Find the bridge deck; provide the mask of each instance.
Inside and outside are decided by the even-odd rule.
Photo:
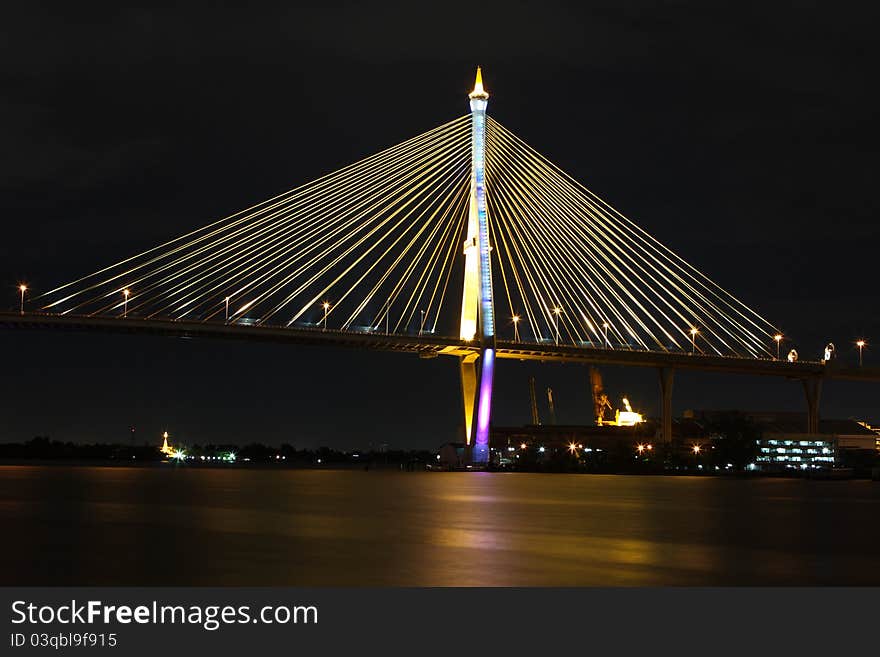
[[[446,338],[433,335],[387,335],[383,333],[325,330],[314,328],[234,324],[164,319],[98,317],[49,314],[0,312],[0,328],[8,329],[94,331],[127,334],[142,334],[188,338],[211,338],[288,343],[411,353],[427,358],[443,355],[461,356],[478,350],[476,346],[455,338]],[[536,344],[500,340],[497,344],[498,358],[643,367],[669,367],[677,369],[788,377],[801,379],[822,377],[847,380],[880,381],[880,368],[846,366],[835,363],[826,365],[816,361],[793,362],[685,353],[557,345],[552,343]]]

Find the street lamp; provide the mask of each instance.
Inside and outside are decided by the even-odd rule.
[[[513,315],[512,319],[514,327],[514,341],[519,343],[519,334],[518,325],[521,319],[519,315]]]
[[[321,330],[327,331],[328,312],[330,308],[330,303],[327,301],[323,301],[322,307],[324,311],[323,322],[323,329]]]
[[[608,341],[608,333],[609,325],[608,321],[603,323],[605,347],[610,347],[610,343]]]
[[[558,345],[559,343],[559,316],[562,311],[561,307],[556,306],[553,310],[555,317],[554,326],[555,324],[555,344]]]
[[[690,329],[690,333],[692,340],[692,348],[691,355],[695,355],[695,340],[696,336],[699,332],[697,328],[693,327]]]
[[[225,322],[228,323],[229,319],[229,307],[230,297],[226,295],[225,300]]]
[[[420,326],[419,333],[420,337],[423,333],[425,320],[425,312],[424,310],[420,310]]]
[[[776,359],[779,360],[780,356],[780,344],[783,338],[782,334],[777,334],[773,336],[776,343],[776,352],[777,354]]]
[[[123,317],[126,318],[127,316],[127,305],[130,294],[130,290],[129,289],[125,289],[123,290],[124,300],[124,310]]]
[[[701,452],[701,446],[698,444],[694,444],[692,448],[694,455],[699,455]]]
[[[859,350],[859,366],[862,367],[863,357],[863,349],[866,345],[866,341],[864,339],[860,339],[855,343]]]
[[[25,284],[19,284],[20,298],[20,314],[24,315],[24,302],[25,294],[28,288]]]

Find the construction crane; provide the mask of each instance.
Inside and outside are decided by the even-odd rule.
[[[590,376],[592,396],[594,407],[594,416],[598,425],[602,426],[605,421],[605,416],[606,410],[613,411],[613,408],[604,390],[602,377],[597,367],[591,365],[590,370]]]
[[[625,395],[622,399],[624,410],[614,409],[604,390],[601,374],[596,366],[590,366],[590,373],[591,389],[594,406],[594,414],[598,426],[633,426],[644,421],[643,416],[633,410],[629,401]],[[605,419],[606,411],[614,411],[614,419]]]
[[[535,381],[534,377],[530,377],[529,380],[530,393],[531,409],[532,423],[535,427],[541,425],[540,417],[539,416],[535,388]]]

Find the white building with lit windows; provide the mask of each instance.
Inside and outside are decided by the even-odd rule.
[[[820,420],[818,434],[809,434],[797,432],[798,425],[804,421],[802,414],[772,413],[749,413],[750,417],[763,428],[763,436],[758,442],[759,453],[756,459],[756,468],[764,470],[778,470],[795,468],[805,470],[852,466],[876,454],[877,450],[876,434],[855,420]]]

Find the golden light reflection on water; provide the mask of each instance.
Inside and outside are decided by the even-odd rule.
[[[0,558],[18,567],[5,575],[5,584],[160,584],[392,586],[810,584],[880,583],[876,546],[880,537],[873,511],[880,500],[880,487],[870,482],[817,482],[702,478],[323,471],[228,469],[0,467],[0,524],[17,540],[0,542]],[[168,569],[169,560],[188,567]]]

